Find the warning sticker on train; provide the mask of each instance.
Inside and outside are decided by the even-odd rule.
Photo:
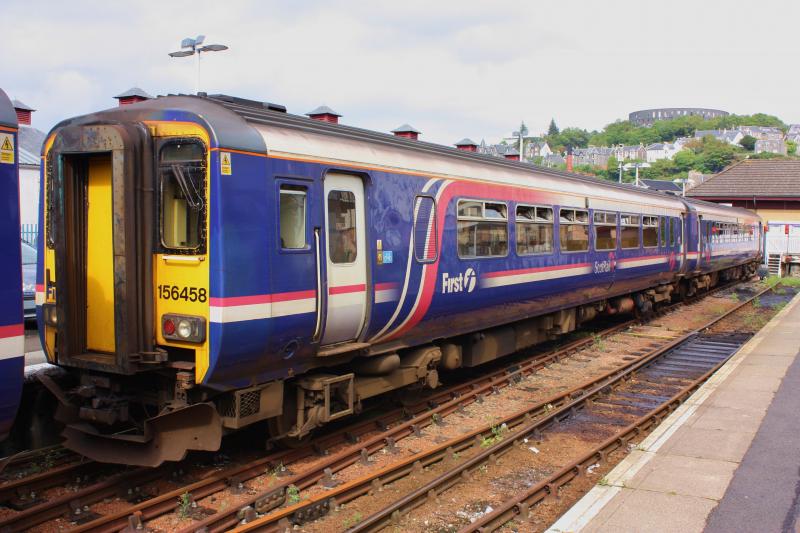
[[[228,152],[220,152],[221,175],[231,175],[232,173],[231,154]]]
[[[14,164],[14,139],[12,135],[8,134],[0,134],[0,163],[9,164]]]

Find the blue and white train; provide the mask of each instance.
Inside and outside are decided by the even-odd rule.
[[[24,330],[22,304],[22,278],[19,207],[18,148],[18,125],[15,109],[5,92],[0,89],[0,251],[0,343],[0,441],[8,436],[19,406],[24,376]]]
[[[67,446],[98,460],[153,465],[182,458],[189,449],[217,450],[222,434],[263,421],[274,439],[298,439],[324,424],[359,411],[366,399],[400,388],[435,388],[443,371],[473,367],[569,331],[600,314],[642,311],[728,280],[753,275],[759,261],[763,227],[752,212],[679,198],[410,139],[289,114],[282,106],[218,95],[163,97],[64,121],[53,129],[44,146],[37,301],[40,330],[49,362],[64,367],[75,380],[70,384],[45,383],[60,400]]]

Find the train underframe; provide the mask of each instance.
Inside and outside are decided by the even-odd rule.
[[[316,369],[290,380],[278,380],[243,389],[220,393],[195,385],[188,372],[167,368],[126,376],[70,368],[60,381],[44,375],[41,382],[58,400],[57,420],[64,423],[65,446],[98,461],[152,466],[182,459],[189,450],[218,450],[224,434],[258,423],[267,426],[267,441],[291,445],[309,436],[318,427],[361,411],[366,401],[392,391],[436,389],[440,384],[440,372],[478,366],[567,333],[600,316],[630,313],[646,316],[660,306],[692,296],[724,282],[750,278],[756,273],[758,261],[719,271],[697,275],[637,292],[549,313],[501,326],[444,339],[425,345],[367,356],[360,354],[343,354],[334,365]]]

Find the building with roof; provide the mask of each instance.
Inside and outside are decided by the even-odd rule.
[[[661,108],[641,110],[629,113],[629,121],[637,125],[650,125],[659,120],[668,120],[686,116],[700,116],[707,119],[730,115],[727,111],[705,108],[678,107],[680,108]]]
[[[671,143],[654,143],[646,146],[646,161],[649,163],[664,159],[672,159],[675,154],[682,149]]]
[[[728,130],[724,129],[722,130],[696,130],[694,136],[697,139],[701,139],[707,136],[711,136],[720,141],[733,145],[738,145],[744,136],[744,135],[740,130],[736,129]]]
[[[609,147],[600,147],[590,146],[586,148],[577,148],[573,151],[574,163],[576,166],[581,165],[587,165],[606,169],[608,166],[608,160],[613,153],[613,149]]]
[[[640,185],[645,188],[679,196],[681,196],[683,191],[681,184],[666,180],[644,179],[640,179]]]
[[[783,139],[784,135],[780,129],[776,127],[750,126],[740,126],[735,128],[744,135],[750,135],[756,139],[765,140],[779,140]]]
[[[755,153],[771,153],[783,155],[787,155],[787,146],[783,139],[757,139],[753,148]]]
[[[32,241],[35,237],[35,230],[38,223],[38,211],[40,182],[41,150],[46,134],[32,126],[32,114],[36,110],[18,100],[12,100],[16,112],[19,125],[19,138],[18,142],[19,164],[20,199],[20,222],[25,230],[26,241]]]

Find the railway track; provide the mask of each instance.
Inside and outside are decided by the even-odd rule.
[[[639,322],[631,320],[607,329],[591,337],[580,339],[558,349],[519,360],[487,374],[436,392],[423,401],[354,423],[318,438],[313,443],[294,450],[279,451],[242,465],[237,465],[171,491],[140,501],[149,493],[143,486],[175,471],[175,465],[157,469],[132,469],[119,474],[104,475],[105,467],[92,462],[69,464],[37,477],[18,480],[12,485],[0,486],[0,494],[9,502],[22,497],[24,505],[13,505],[19,512],[0,519],[0,530],[19,531],[34,527],[59,516],[70,516],[79,531],[117,531],[129,525],[134,527],[154,518],[174,511],[178,498],[189,493],[194,501],[231,487],[241,487],[248,481],[269,471],[280,470],[291,474],[282,476],[279,483],[267,493],[259,494],[246,504],[228,512],[218,513],[195,525],[213,530],[235,526],[242,518],[268,512],[285,504],[290,486],[300,490],[331,478],[336,472],[381,450],[392,447],[400,439],[419,434],[428,426],[439,423],[450,414],[463,411],[466,406],[510,385],[514,385],[545,367],[563,359],[604,337],[619,332]],[[122,495],[133,503],[122,511],[100,516],[91,512],[90,507],[101,499]],[[322,458],[315,467],[292,474],[286,467],[305,459],[319,457],[332,447],[350,444],[344,451]],[[75,479],[72,490],[62,497],[41,501],[36,496],[41,490],[61,483],[66,479]],[[671,306],[662,312],[672,310],[693,301]],[[733,283],[710,292],[725,290]]]
[[[451,487],[473,476],[480,468],[497,463],[500,457],[517,448],[528,446],[527,439],[540,439],[541,435],[557,429],[562,431],[565,422],[583,425],[584,430],[592,431],[592,425],[610,424],[625,427],[575,464],[568,465],[521,496],[466,529],[472,531],[485,527],[494,528],[510,520],[515,514],[528,513],[531,505],[547,497],[554,497],[559,487],[585,472],[589,466],[603,461],[609,452],[624,446],[634,437],[659,423],[662,418],[676,407],[746,342],[747,336],[707,336],[700,332],[719,322],[770,289],[766,289],[702,326],[668,342],[633,360],[629,364],[506,417],[501,421],[449,440],[434,448],[411,456],[386,468],[375,471],[297,503],[260,516],[258,507],[240,509],[237,532],[256,531],[278,531],[319,518],[338,506],[375,491],[406,476],[419,474],[432,465],[454,463],[445,473],[426,483],[358,523],[350,532],[377,531],[391,524],[397,525],[403,516],[424,503],[438,498]],[[211,531],[219,531],[236,525],[211,518],[197,525]],[[631,425],[619,422],[631,411],[638,414],[645,410],[648,414]],[[499,425],[509,437],[499,440],[495,438]],[[458,463],[454,457],[472,452],[468,459]]]

